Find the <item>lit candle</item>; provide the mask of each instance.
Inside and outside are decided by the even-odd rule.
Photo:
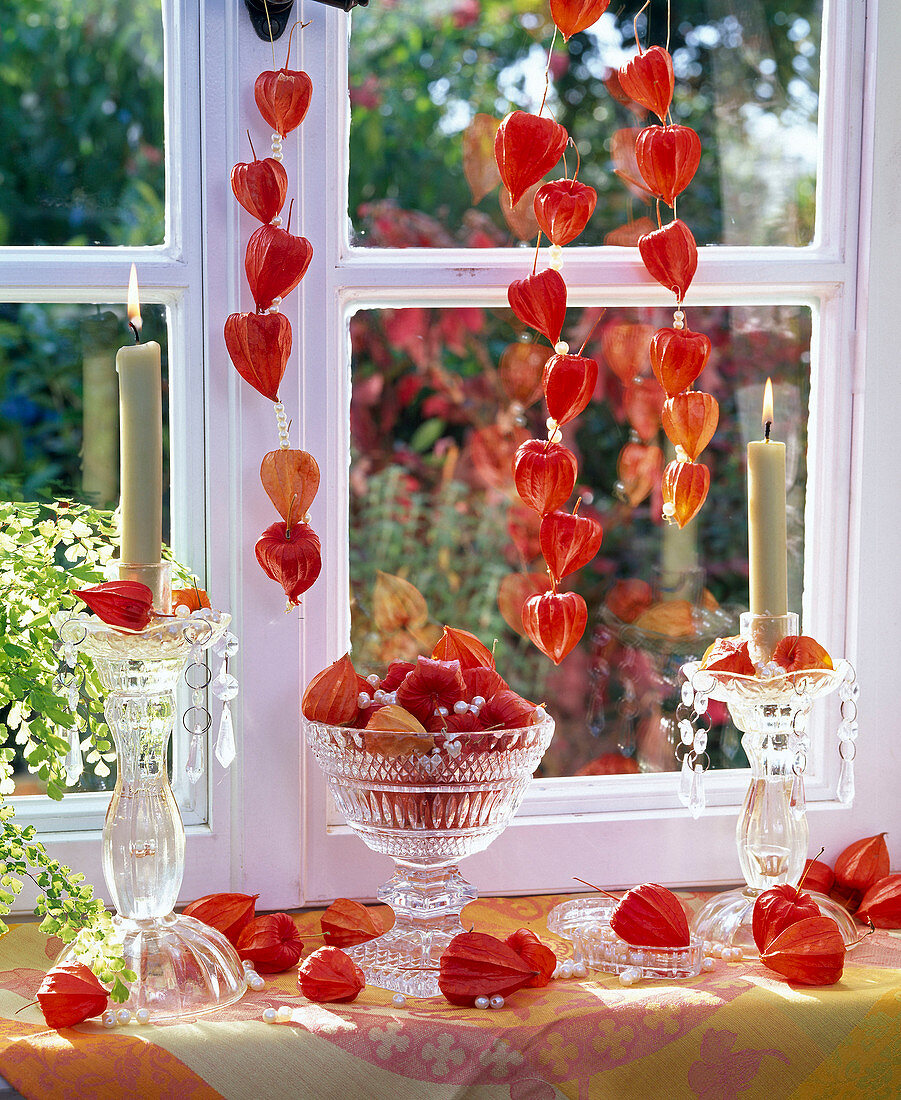
[[[750,612],[778,617],[787,613],[787,548],[786,523],[785,445],[770,438],[773,415],[772,383],[767,379],[763,407],[764,440],[750,442],[747,449],[748,469],[748,511]]]
[[[155,565],[161,561],[162,525],[162,434],[161,355],[158,342],[140,343],[141,319],[135,268],[132,264],[128,293],[128,319],[135,336],[135,345],[121,347],[116,356],[116,367],[119,377],[120,435],[121,548],[120,559],[123,563]]]

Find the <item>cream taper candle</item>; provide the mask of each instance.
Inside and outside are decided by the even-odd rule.
[[[116,355],[116,367],[119,377],[120,429],[121,562],[152,565],[160,562],[162,537],[162,432],[161,355],[159,343],[151,341],[122,347]],[[132,264],[128,296],[128,319],[138,341],[140,337],[141,321],[136,272]]]
[[[747,450],[748,470],[749,592],[751,613],[774,616],[784,615],[787,611],[787,550],[786,515],[785,444],[769,439],[773,418],[772,384],[768,378],[765,391],[763,414],[765,440],[749,442]]]

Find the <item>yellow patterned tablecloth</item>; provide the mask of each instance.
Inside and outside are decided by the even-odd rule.
[[[901,1097],[901,959],[901,939],[879,931],[851,954],[841,982],[830,988],[791,986],[758,964],[719,962],[714,970],[691,982],[648,982],[626,989],[610,976],[554,982],[545,989],[519,990],[500,1011],[455,1008],[440,998],[393,1007],[390,993],[369,987],[350,1005],[314,1005],[297,993],[294,971],[275,977],[231,1008],[190,1022],[106,1031],[97,1020],[58,1033],[47,1028],[37,1006],[27,1008],[55,951],[33,925],[21,925],[0,940],[0,1073],[29,1100],[100,1100],[133,1097],[143,1100],[261,1100],[296,1097],[305,1100],[560,1100],[699,1098],[707,1100],[839,1097],[872,1100]],[[464,913],[467,925],[502,936],[522,925],[546,937],[546,913],[562,896],[474,901]],[[264,1007],[293,1006],[291,1023],[265,1024],[260,1017]],[[302,932],[319,931],[317,910],[296,915]],[[564,956],[569,945],[548,936]]]

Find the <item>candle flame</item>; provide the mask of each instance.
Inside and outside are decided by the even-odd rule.
[[[768,378],[766,384],[764,393],[762,419],[765,430],[771,425],[774,418],[774,413],[773,408],[774,404],[773,397],[773,389],[771,379]],[[767,429],[767,437],[769,433]]]
[[[140,309],[136,268],[135,264],[131,264],[127,301],[127,315],[129,323],[135,331],[136,335],[140,333],[142,326],[142,320]]]

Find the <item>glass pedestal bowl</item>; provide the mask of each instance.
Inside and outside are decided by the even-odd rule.
[[[483,850],[502,833],[514,815],[554,732],[554,721],[547,716],[537,724],[521,729],[449,734],[372,731],[306,722],[307,740],[327,779],[328,787],[348,824],[372,850],[391,856],[395,863],[395,875],[376,894],[395,911],[395,926],[376,940],[346,949],[372,985],[417,997],[438,996],[438,960],[451,939],[462,931],[460,910],[478,894],[460,874],[457,864],[461,858]]]

